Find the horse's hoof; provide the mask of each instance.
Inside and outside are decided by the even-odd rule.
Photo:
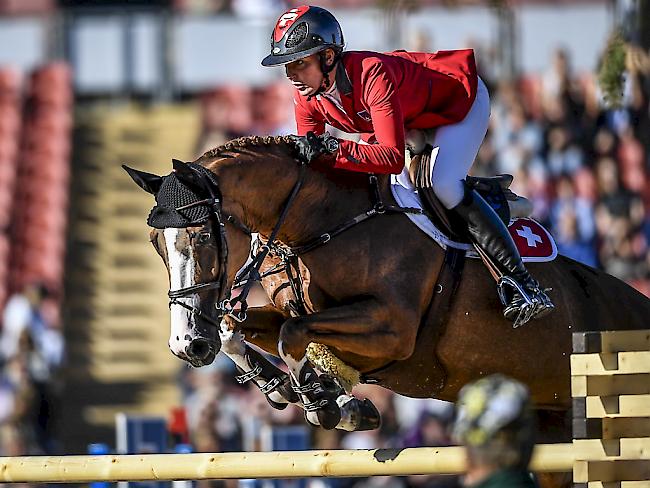
[[[371,401],[365,398],[359,405],[359,420],[355,430],[358,431],[364,431],[378,429],[381,425],[381,416],[379,412]]]
[[[379,428],[381,424],[381,417],[379,412],[371,401],[367,399],[361,400],[346,394],[340,396],[337,400],[341,410],[342,415],[342,419],[337,428],[341,430],[352,432],[357,431],[364,431],[373,430]]]
[[[341,419],[341,413],[339,408],[335,401],[333,403],[330,399],[326,405],[318,409],[316,413],[321,427],[326,430],[331,430],[336,428],[339,423]]]

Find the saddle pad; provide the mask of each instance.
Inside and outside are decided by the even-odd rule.
[[[540,224],[531,218],[518,218],[511,221],[508,228],[519,250],[524,262],[545,262],[554,260],[557,255],[557,247],[552,235]],[[467,257],[479,258],[472,245],[464,243],[453,241],[434,225],[426,215],[412,214],[405,215],[421,230],[430,237],[444,249],[450,247],[467,251]],[[391,190],[397,204],[404,207],[422,208],[417,191],[410,181],[406,168],[400,175],[391,175]]]

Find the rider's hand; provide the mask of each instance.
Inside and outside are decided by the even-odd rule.
[[[315,135],[311,130],[304,136],[290,136],[296,148],[298,157],[302,161],[306,163],[311,163],[314,159],[323,154],[332,154],[338,150],[338,140],[327,133],[320,136]]]

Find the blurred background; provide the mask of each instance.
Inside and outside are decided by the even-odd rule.
[[[159,174],[169,173],[171,157],[189,160],[233,137],[254,134],[285,134],[294,131],[292,95],[280,69],[263,69],[259,63],[268,50],[273,23],[286,8],[300,4],[292,0],[166,0],[148,1],[0,0],[0,455],[84,453],[90,443],[108,443],[108,450],[128,449],[116,436],[116,414],[119,436],[134,418],[138,437],[148,436],[138,419],[160,419],[163,449],[185,442],[195,451],[230,451],[275,448],[360,448],[445,445],[449,442],[445,429],[451,414],[450,405],[433,400],[409,400],[377,388],[359,386],[358,395],[370,397],[383,413],[384,424],[378,432],[347,434],[307,429],[298,410],[272,411],[259,392],[235,383],[233,365],[219,357],[212,367],[188,369],[168,351],[169,318],[165,269],[149,243],[145,218],[153,202],[122,173],[121,163]],[[514,190],[535,202],[534,217],[550,227],[563,254],[611,273],[650,296],[650,186],[647,181],[650,168],[650,0],[501,1],[455,0],[326,0],[316,3],[331,10],[341,22],[349,49],[429,51],[473,47],[492,98],[492,124],[473,171],[477,175],[515,174]],[[608,36],[618,26],[628,44],[622,106],[607,110],[596,76]],[[326,482],[344,486],[448,486],[448,478],[414,477]],[[159,449],[145,442],[137,450]]]

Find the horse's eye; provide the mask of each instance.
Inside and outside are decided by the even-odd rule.
[[[209,232],[201,232],[203,233],[198,233],[196,237],[196,240],[198,244],[208,244],[211,240],[211,233]]]

